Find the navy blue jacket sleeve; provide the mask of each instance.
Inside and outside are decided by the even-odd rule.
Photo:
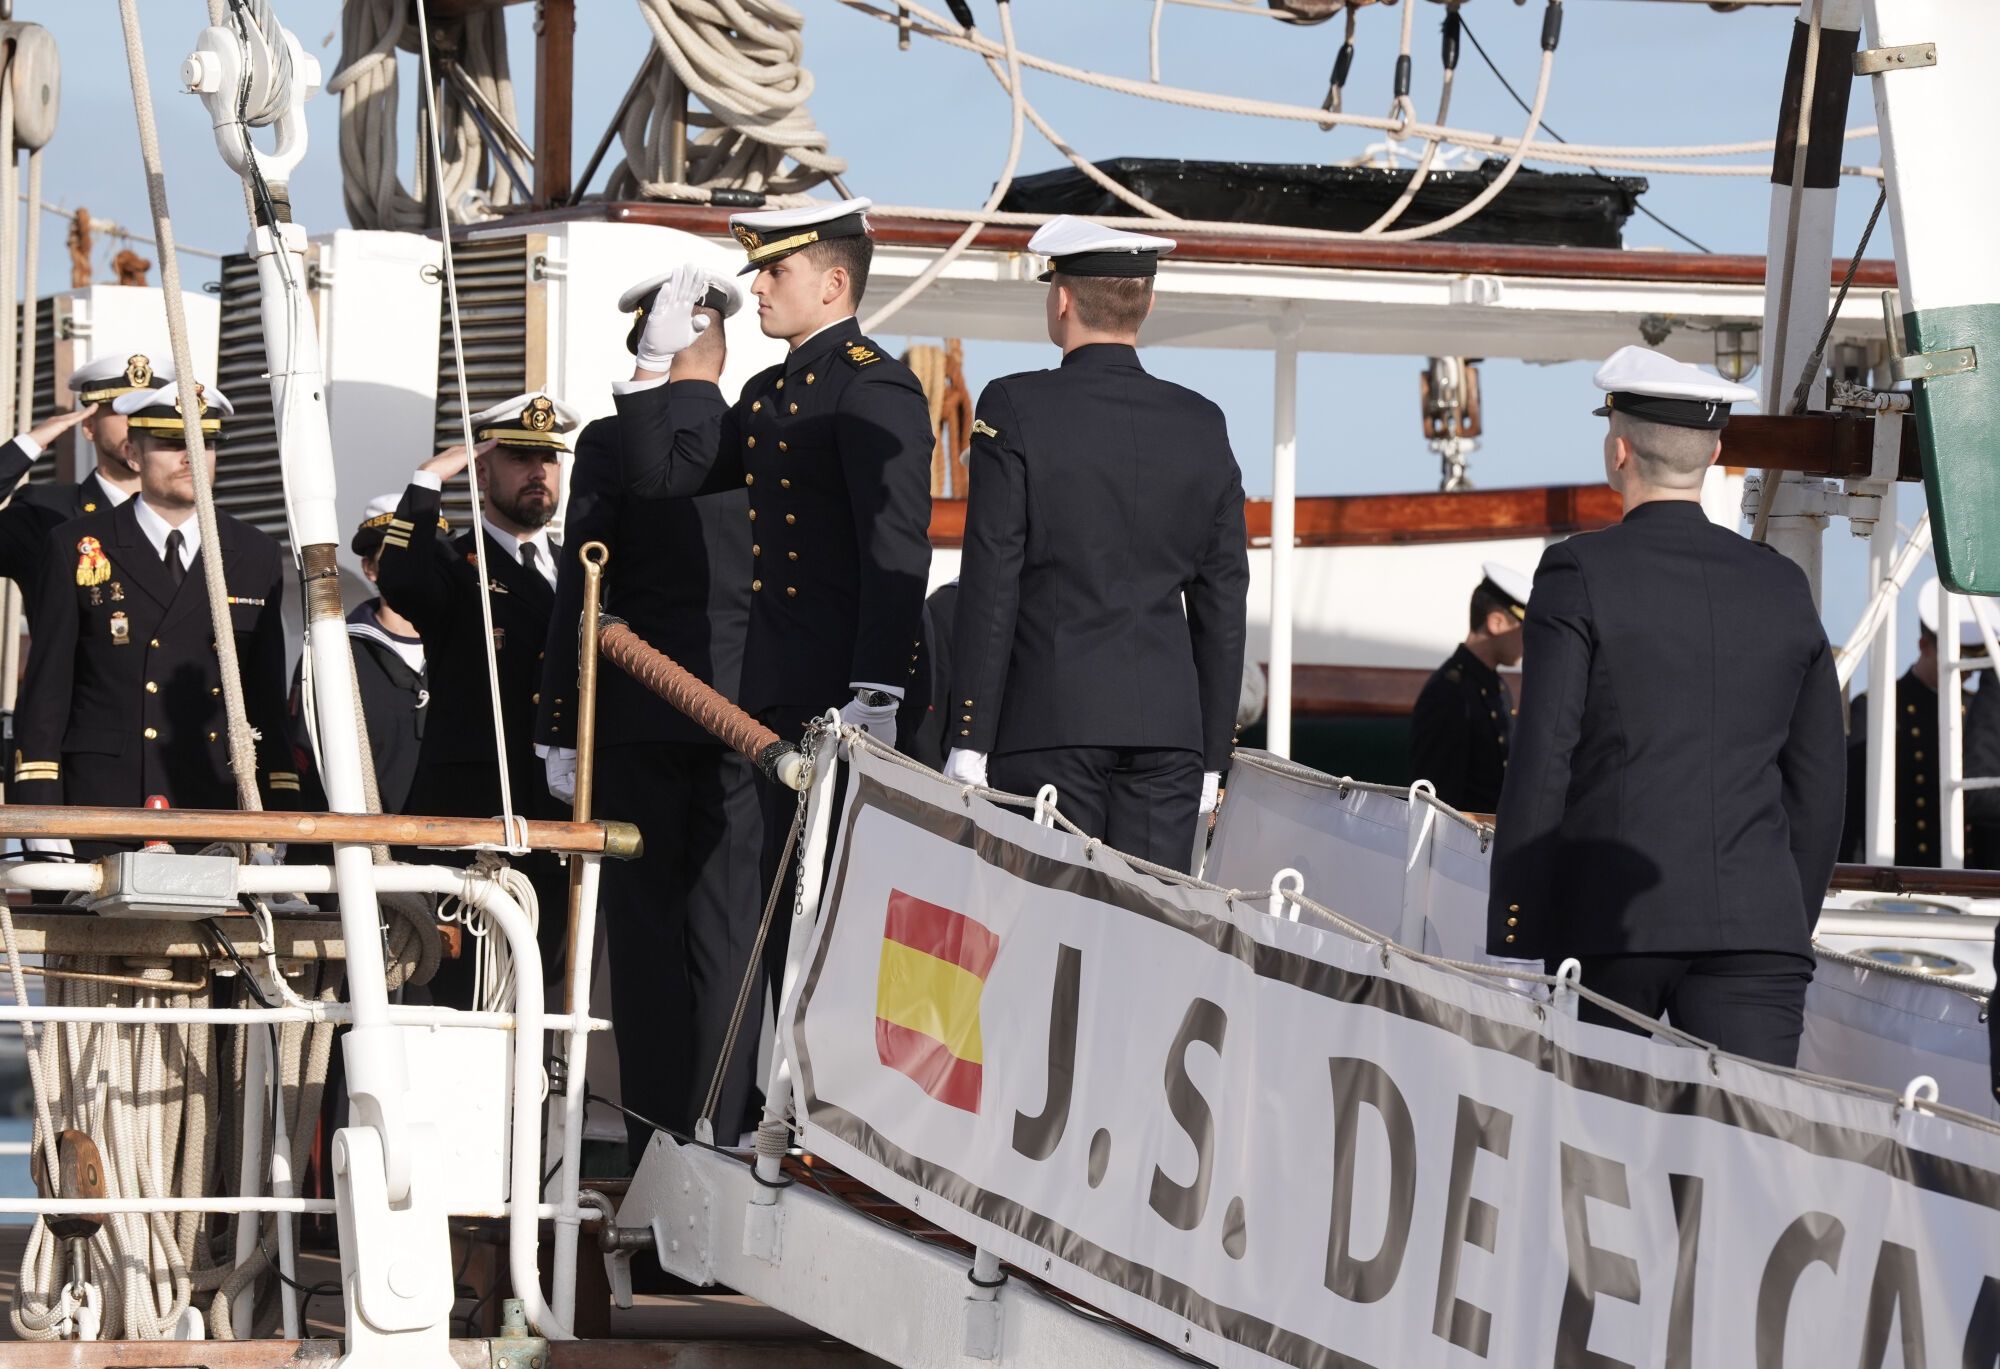
[[[438,651],[446,638],[464,600],[459,597],[459,583],[466,577],[450,545],[440,542],[438,526],[443,494],[414,482],[406,487],[382,545],[378,562],[378,587],[388,604],[415,624],[429,651]]]
[[[1195,577],[1183,588],[1200,699],[1205,770],[1219,772],[1227,767],[1235,736],[1235,720],[1242,690],[1249,578],[1244,500],[1240,471],[1231,456],[1228,474],[1216,504],[1210,540],[1197,564]],[[1227,451],[1226,428],[1222,440]]]
[[[1500,800],[1490,881],[1487,948],[1491,954],[1524,957],[1542,953],[1542,929],[1554,925],[1554,879],[1574,753],[1580,738],[1594,650],[1594,635],[1586,579],[1571,550],[1559,543],[1545,551],[1536,574],[1524,626],[1523,687],[1513,749]]]
[[[42,550],[46,560],[31,618],[34,635],[15,719],[16,745],[6,802],[19,805],[54,805],[64,803],[65,783],[60,771],[63,739],[67,728],[79,629],[77,594],[73,572],[74,554],[69,547],[49,540]]]
[[[1790,849],[1798,870],[1807,933],[1815,927],[1838,855],[1845,810],[1846,756],[1839,687],[1831,649],[1822,639],[1801,685],[1787,738],[1778,758],[1783,781],[1783,804],[1790,830]]]
[[[1029,531],[1029,510],[1025,461],[1011,399],[1002,385],[989,384],[980,397],[968,459],[968,495],[958,598],[952,635],[953,672],[943,737],[944,752],[957,748],[991,754],[996,744],[1001,699],[1006,686],[1020,603],[1020,581]]]
[[[741,442],[731,410],[715,384],[705,381],[680,381],[613,395],[618,417],[618,454],[625,491],[642,498],[678,497],[717,492],[742,486]]]
[[[834,440],[848,494],[858,556],[858,618],[848,683],[906,687],[918,640],[929,569],[930,471],[934,439],[923,389],[906,366],[864,365],[843,391],[834,418]]]

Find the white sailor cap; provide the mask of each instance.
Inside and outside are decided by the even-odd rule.
[[[80,367],[69,375],[67,386],[79,407],[106,402],[133,391],[149,389],[174,379],[173,368],[169,360],[157,365],[144,353],[121,354],[113,351]]]
[[[1647,421],[1698,429],[1721,429],[1729,419],[1731,404],[1756,400],[1756,390],[1726,380],[1648,348],[1630,345],[1620,348],[1596,372],[1593,383],[1608,394],[1606,404],[1594,411],[1600,417],[1617,411]]]
[[[579,412],[565,402],[541,392],[528,392],[492,406],[472,416],[471,423],[477,441],[495,440],[506,446],[570,450],[559,435],[578,428],[582,420]]]
[[[1516,619],[1524,619],[1532,587],[1532,577],[1510,566],[1496,562],[1484,562],[1481,567],[1483,577],[1480,588],[1505,601]]]
[[[112,401],[112,411],[127,418],[130,428],[154,433],[164,440],[184,438],[185,428],[177,382],[171,381],[157,388],[129,390]],[[205,434],[219,433],[222,418],[234,415],[234,404],[216,387],[197,383],[195,388],[201,430]]]
[[[817,203],[791,209],[759,211],[731,215],[729,224],[732,233],[748,253],[748,263],[739,274],[748,274],[818,241],[867,235],[865,212],[873,202],[864,196],[833,202]]]
[[[1045,281],[1055,272],[1070,276],[1151,277],[1157,274],[1159,257],[1174,251],[1177,244],[1171,239],[1110,228],[1073,215],[1059,215],[1041,226],[1029,240],[1029,252],[1050,258],[1049,269],[1038,278]]]
[[[619,312],[635,315],[626,342],[628,351],[636,355],[638,343],[648,314],[661,287],[676,275],[677,271],[668,271],[648,278],[628,288],[618,299]],[[709,268],[695,266],[707,286],[697,306],[716,310],[725,320],[734,316],[741,308],[742,298],[732,278]]]
[[[1919,589],[1918,615],[1920,624],[1925,631],[1936,636],[1941,618],[1941,582],[1934,577],[1927,580]],[[1984,638],[1978,623],[1968,610],[1959,622],[1960,646],[1962,654],[1985,654]]]

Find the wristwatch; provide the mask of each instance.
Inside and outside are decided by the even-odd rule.
[[[871,708],[884,708],[896,705],[898,701],[894,695],[879,689],[862,689],[856,691],[856,697],[859,702]]]

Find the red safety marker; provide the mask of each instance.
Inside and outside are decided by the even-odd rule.
[[[144,807],[149,810],[167,810],[170,806],[164,795],[154,794],[147,797]],[[174,852],[174,848],[170,843],[158,840],[150,840],[143,844],[141,850]]]

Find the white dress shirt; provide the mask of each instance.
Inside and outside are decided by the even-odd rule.
[[[181,561],[183,569],[190,568],[200,548],[200,534],[199,521],[192,513],[179,525],[171,524],[145,501],[142,494],[133,499],[137,524],[159,558],[164,562],[168,535],[175,530],[182,534]]]

